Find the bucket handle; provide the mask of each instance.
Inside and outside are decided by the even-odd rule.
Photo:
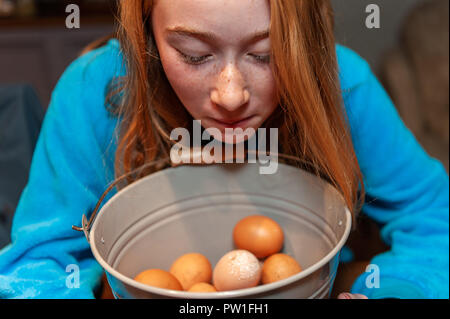
[[[104,192],[98,201],[89,219],[89,221],[84,213],[82,216],[82,227],[78,226],[72,225],[72,229],[78,231],[83,231],[88,242],[89,242],[89,232],[97,214],[100,206],[106,196],[110,191],[113,188],[119,183],[137,172],[149,167],[158,165],[162,165],[167,164],[173,167],[184,165],[187,163],[182,162],[178,164],[173,163],[170,158],[166,158],[158,160],[147,163],[128,173],[123,175],[114,181]],[[276,158],[282,158],[288,160],[292,160],[303,164],[307,162],[295,156],[280,153],[270,152],[271,159],[274,154]],[[201,151],[195,150],[194,149],[192,157],[199,156],[201,159]],[[254,153],[255,155],[259,155],[259,151],[251,150],[247,150],[246,153]],[[197,164],[194,160],[193,163],[191,161],[190,165],[204,165],[205,163],[201,162]]]
[[[98,201],[89,219],[89,221],[84,213],[82,216],[82,227],[78,226],[72,225],[72,229],[78,231],[83,231],[88,242],[89,242],[89,232],[94,221],[100,206],[106,196],[116,185],[137,172],[149,167],[159,165],[169,164],[172,166],[176,166],[167,158],[158,160],[147,163],[132,171],[128,173],[123,175],[110,184],[108,188],[104,191],[102,195]]]

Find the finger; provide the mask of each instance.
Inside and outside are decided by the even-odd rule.
[[[338,299],[368,299],[367,296],[360,294],[358,294],[342,293],[338,295]]]
[[[340,293],[337,298],[338,299],[351,299],[351,297],[349,293]]]
[[[368,299],[368,297],[362,294],[351,294],[353,300],[354,299]]]

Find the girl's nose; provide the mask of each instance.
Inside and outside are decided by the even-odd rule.
[[[212,90],[211,95],[211,101],[231,112],[236,110],[240,107],[248,102],[250,97],[250,93],[245,86],[245,82],[240,72],[235,65],[230,63],[219,75],[216,87]]]

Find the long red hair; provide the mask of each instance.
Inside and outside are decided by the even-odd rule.
[[[279,95],[279,107],[266,122],[265,127],[279,127],[279,151],[300,160],[291,163],[305,169],[328,181],[341,193],[354,217],[363,203],[364,193],[363,179],[353,147],[341,94],[335,45],[333,11],[329,0],[270,0],[271,16],[270,34],[272,51],[272,65]],[[110,110],[114,114],[121,117],[120,136],[115,159],[115,177],[123,176],[150,162],[167,157],[174,142],[167,138],[174,127],[190,127],[193,120],[175,94],[164,72],[155,43],[150,23],[153,0],[128,0],[119,2],[119,28],[117,34],[126,63],[127,75],[118,82],[118,86],[110,91],[109,98],[121,93],[121,101]],[[163,167],[148,167],[137,175],[127,179],[129,183]]]

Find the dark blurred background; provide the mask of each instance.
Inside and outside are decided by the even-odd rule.
[[[9,242],[9,232],[13,213],[27,180],[33,150],[52,91],[58,79],[69,63],[75,59],[87,44],[113,32],[115,28],[116,1],[109,0],[0,0],[0,248]],[[431,156],[441,161],[448,170],[449,157],[449,0],[331,0],[335,10],[337,42],[352,48],[368,61],[391,97],[404,121]],[[373,227],[361,225],[359,234],[350,238],[357,260],[368,260],[375,253],[386,248],[379,242],[378,230]],[[65,25],[67,4],[79,4],[81,14],[80,29],[67,29]],[[381,11],[381,29],[368,29],[365,24],[367,15],[366,8],[370,4],[377,4]],[[336,284],[343,291],[348,280],[340,284],[339,275]],[[349,272],[352,278],[358,273],[353,268]],[[358,247],[358,242],[364,242],[365,247]],[[374,239],[370,245],[369,237]],[[340,272],[346,272],[345,266]]]
[[[83,47],[91,41],[112,32],[114,28],[115,1],[111,0],[0,0],[0,83],[23,82],[30,83],[35,89],[44,107],[47,107],[52,89],[60,75],[67,66],[78,54]],[[336,34],[338,42],[347,45],[356,51],[370,63],[378,74],[386,54],[392,48],[399,45],[402,27],[411,11],[427,0],[331,0],[335,10],[336,20]],[[65,28],[66,6],[72,3],[79,4],[81,13],[81,29],[69,29]],[[367,14],[365,10],[366,6],[373,3],[379,5],[381,12],[381,29],[369,29],[365,27],[365,21]]]
[[[48,105],[52,90],[61,74],[71,61],[75,59],[82,48],[90,42],[113,31],[114,21],[114,1],[102,0],[81,0],[77,1],[51,0],[0,0],[0,7],[6,3],[16,3],[15,9],[8,16],[0,14],[0,83],[12,83],[25,82],[31,84],[35,89],[45,109]],[[80,5],[80,29],[67,29],[65,25],[66,15],[65,8],[68,3],[74,3]]]

